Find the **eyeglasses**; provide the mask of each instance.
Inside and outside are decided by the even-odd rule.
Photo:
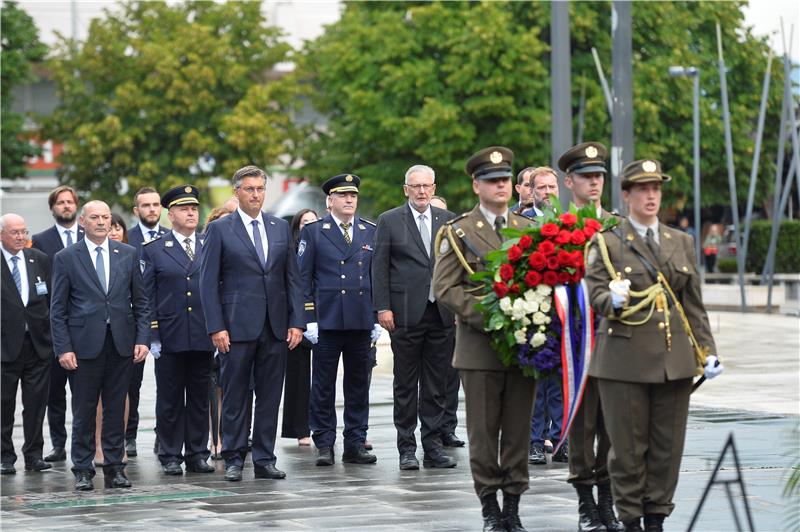
[[[432,190],[435,186],[435,184],[418,184],[414,185],[406,184],[403,186],[405,186],[415,191],[423,191]]]
[[[263,194],[265,191],[265,186],[257,187],[247,186],[249,187],[240,187],[240,190],[242,190],[246,193],[251,195],[255,193],[259,194]]]
[[[8,231],[8,232],[12,237],[23,236],[28,236],[30,231],[26,230],[14,230],[12,231]]]

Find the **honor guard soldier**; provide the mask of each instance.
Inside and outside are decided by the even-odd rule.
[[[329,466],[334,464],[333,448],[336,437],[335,387],[340,354],[343,360],[344,376],[344,443],[343,462],[366,464],[375,463],[377,458],[365,449],[369,410],[369,353],[380,332],[372,302],[371,266],[374,243],[375,224],[356,215],[360,178],[352,174],[341,174],[327,180],[321,187],[329,197],[330,214],[318,221],[307,224],[302,230],[298,250],[298,257],[305,293],[304,299],[307,323],[306,337],[314,344],[309,424],[318,453],[316,466]]]
[[[485,531],[523,530],[518,513],[519,497],[529,486],[528,457],[531,416],[535,391],[535,380],[524,376],[519,368],[504,366],[490,345],[490,336],[485,332],[483,315],[475,309],[481,285],[469,279],[473,272],[484,269],[484,257],[488,252],[500,248],[503,242],[500,229],[505,227],[522,228],[532,225],[531,220],[509,210],[508,203],[511,197],[513,152],[505,147],[489,147],[478,152],[469,159],[465,171],[472,179],[472,188],[480,200],[474,209],[447,223],[437,234],[437,257],[433,278],[434,296],[457,316],[456,344],[453,366],[459,369],[465,394],[470,463],[475,489],[481,501]],[[496,495],[498,489],[503,491],[503,509],[501,514]]]
[[[203,252],[203,239],[198,237],[196,230],[199,220],[198,188],[190,185],[182,185],[172,189],[161,197],[161,204],[166,209],[173,230],[144,244],[141,253],[141,266],[144,276],[146,291],[151,297],[152,354],[159,355],[155,362],[157,391],[156,412],[160,443],[159,458],[165,473],[169,475],[182,475],[181,462],[185,461],[187,472],[213,472],[214,468],[207,464],[208,452],[209,380],[211,371],[213,346],[207,334],[199,289],[200,263]]]
[[[596,347],[589,369],[590,376],[596,378],[611,446],[608,465],[616,507],[627,531],[642,531],[641,518],[647,531],[661,531],[664,520],[674,509],[672,499],[678,481],[693,377],[704,373],[706,378],[712,378],[722,372],[701,295],[700,276],[696,268],[693,241],[689,235],[660,223],[657,216],[660,208],[662,184],[670,180],[656,160],[639,160],[628,164],[623,170],[621,184],[630,215],[617,227],[595,235],[587,251],[587,279],[592,306],[602,318],[596,336]]]

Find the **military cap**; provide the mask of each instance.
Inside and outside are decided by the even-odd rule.
[[[185,184],[173,188],[164,194],[161,198],[161,204],[163,207],[168,209],[173,206],[184,205],[199,205],[198,197],[199,195],[199,190],[194,186]]]
[[[570,148],[560,156],[557,163],[560,170],[567,174],[608,173],[605,165],[608,157],[608,152],[606,148],[603,144],[596,142],[588,142],[579,144]]]
[[[474,179],[482,180],[486,180],[502,178],[513,178],[512,168],[514,159],[514,154],[510,149],[499,146],[493,146],[481,150],[471,156],[467,162],[465,167],[466,173]]]
[[[360,178],[354,174],[340,174],[329,179],[323,183],[322,188],[323,192],[327,195],[334,193],[338,193],[353,192],[358,193],[358,188],[360,185]]]
[[[625,166],[622,172],[621,181],[621,188],[625,190],[630,189],[634,184],[650,182],[668,182],[672,178],[668,175],[661,172],[661,164],[655,160],[648,159],[634,161]]]

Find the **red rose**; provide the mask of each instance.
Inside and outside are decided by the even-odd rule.
[[[506,282],[512,279],[514,275],[514,269],[512,265],[507,263],[501,265],[499,270],[499,274],[501,279]]]
[[[543,237],[549,238],[553,237],[557,235],[559,231],[559,226],[554,223],[544,223],[540,230]]]
[[[586,241],[586,236],[582,230],[576,228],[571,234],[570,242],[575,245],[583,245]]]
[[[522,257],[523,253],[522,249],[516,245],[512,245],[508,250],[508,257],[509,261],[514,262],[518,261]]]
[[[514,283],[510,288],[510,292],[514,294],[519,294],[520,292],[520,286],[518,283]]]
[[[567,272],[566,271],[562,271],[558,273],[558,280],[559,284],[567,284],[569,283],[571,279],[571,275]]]
[[[546,262],[547,268],[551,270],[555,270],[559,269],[559,262],[556,256],[551,256],[549,257],[548,257]]]
[[[541,283],[542,279],[542,275],[538,272],[534,271],[529,271],[525,277],[525,282],[529,287],[533,287],[537,286]]]
[[[573,226],[577,221],[577,216],[571,213],[565,213],[560,216],[560,219],[563,225],[569,227]]]
[[[574,284],[578,284],[584,276],[585,272],[581,269],[576,269],[576,270],[572,275],[572,281]]]
[[[528,261],[530,266],[535,270],[541,271],[545,267],[547,260],[544,254],[540,252],[533,252],[529,257]]]
[[[582,251],[578,250],[572,252],[572,262],[571,266],[575,268],[582,268],[584,263],[584,259]]]
[[[523,235],[520,239],[518,245],[521,249],[526,250],[530,248],[532,244],[532,238],[528,235]]]
[[[587,240],[591,239],[595,233],[596,232],[595,230],[591,228],[585,227],[583,230]]]
[[[558,283],[558,276],[556,272],[552,271],[546,271],[543,276],[543,282],[550,286],[556,286]]]
[[[509,291],[509,287],[505,283],[495,282],[493,285],[493,289],[498,298],[502,298],[506,296]]]
[[[558,234],[555,238],[556,244],[561,245],[565,245],[569,243],[573,234],[567,230],[560,230]]]
[[[593,229],[595,232],[601,229],[602,227],[601,223],[597,220],[592,218],[588,218],[584,220],[584,227]]]
[[[563,267],[568,267],[572,266],[573,262],[573,256],[571,252],[566,251],[562,249],[558,251],[557,255],[556,255],[559,265]]]
[[[550,240],[545,240],[538,244],[537,249],[540,252],[545,255],[550,255],[555,253],[555,245]]]

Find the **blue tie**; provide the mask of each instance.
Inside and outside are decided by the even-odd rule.
[[[67,230],[65,231],[66,235],[66,246],[68,247],[72,245],[74,243],[71,235],[72,231],[71,230]]]
[[[19,272],[18,265],[19,258],[20,257],[16,256],[11,257],[13,267],[12,268],[12,276],[15,282],[17,289],[22,297],[22,288],[20,270]]]
[[[98,247],[96,249],[97,257],[96,264],[95,264],[98,277],[101,286],[105,294],[107,292],[106,283],[106,278],[105,269],[102,252],[104,248]]]
[[[149,236],[149,240],[153,240],[155,237],[157,233],[155,230],[152,230],[148,231]]]
[[[266,262],[264,251],[261,238],[258,227],[259,222],[256,220],[251,221],[254,245],[259,259],[262,266],[264,266]]]

